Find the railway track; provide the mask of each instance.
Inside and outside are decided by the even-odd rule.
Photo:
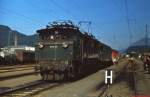
[[[0,73],[15,72],[16,71],[31,70],[32,70],[36,67],[32,66],[22,66],[24,67],[19,67],[7,68],[0,68]]]
[[[35,71],[34,66],[35,65],[31,65],[27,66],[23,65],[24,66],[18,66],[14,67],[13,65],[13,68],[11,67],[0,68],[0,81],[11,79],[19,77],[22,77],[30,75],[35,75],[39,74],[39,71]]]
[[[33,68],[35,67],[29,68],[30,67],[26,68],[20,68],[8,70],[0,70],[0,73],[5,73],[18,71],[31,70],[35,69]]]
[[[55,87],[61,85],[59,83],[53,82],[47,82],[40,80],[26,84],[21,85],[8,89],[0,91],[0,93],[1,97],[29,97],[33,95],[37,94],[43,91],[54,88]]]
[[[8,66],[0,66],[0,70],[7,70],[11,69],[20,68],[33,67],[35,66],[35,64],[33,65],[20,65]]]
[[[133,95],[137,95],[137,90],[136,83],[137,85],[135,76],[136,74],[136,67],[135,69],[136,65],[134,61],[134,63],[127,62],[129,63],[126,65],[124,70],[121,74],[125,75],[123,76],[128,76],[127,80],[128,80],[129,85],[132,89],[133,93]],[[111,87],[113,87],[113,85],[102,85],[99,91],[100,91],[98,95],[98,97],[115,97],[109,93],[111,91]],[[121,76],[120,74],[119,77]]]
[[[8,76],[0,77],[0,81],[9,80],[10,79],[22,77],[31,75],[35,75],[39,74],[39,70],[38,72],[32,72],[19,74],[13,75]]]
[[[137,84],[136,77],[136,73],[139,67],[138,66],[137,62],[134,60],[132,61],[134,62],[129,62],[129,64],[128,65],[132,67],[126,69],[128,69],[127,73],[128,71],[129,80],[129,84],[130,82],[129,86],[130,84],[132,91],[133,89],[133,95],[137,95]]]

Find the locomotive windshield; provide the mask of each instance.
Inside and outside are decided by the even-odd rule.
[[[40,33],[39,36],[39,40],[44,41],[48,41],[59,40],[70,39],[71,37],[71,33],[59,31],[55,30],[57,31],[50,32],[52,31],[49,31],[45,33]]]

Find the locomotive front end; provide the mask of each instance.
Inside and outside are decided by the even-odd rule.
[[[38,47],[37,47],[36,51],[37,49],[37,55],[38,53],[37,57],[38,63],[42,72],[52,72],[50,71],[58,73],[65,71],[68,67],[69,68],[70,65],[68,64],[72,64],[71,63],[73,52],[73,42],[69,41],[71,42],[66,41],[68,42],[56,42],[45,44],[47,43],[41,43],[39,44],[44,46],[42,48]]]
[[[54,80],[60,78],[56,78],[56,74],[58,77],[62,76],[60,77],[64,78],[68,76],[68,72],[72,69],[71,68],[73,57],[73,53],[74,43],[73,38],[70,37],[73,36],[71,32],[75,30],[74,29],[66,24],[55,24],[50,26],[45,29],[38,30],[37,32],[39,35],[39,40],[36,47],[36,53],[37,67],[40,72],[42,77],[47,80],[49,76],[51,76],[52,75]]]

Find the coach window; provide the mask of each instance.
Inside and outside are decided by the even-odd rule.
[[[103,46],[102,46],[100,48],[103,52]]]

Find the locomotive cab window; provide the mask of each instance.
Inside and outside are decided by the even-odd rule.
[[[67,32],[63,31],[65,32],[55,31],[54,31],[52,32],[40,33],[39,35],[39,39],[45,41],[59,40],[70,39],[71,38],[71,34]]]

